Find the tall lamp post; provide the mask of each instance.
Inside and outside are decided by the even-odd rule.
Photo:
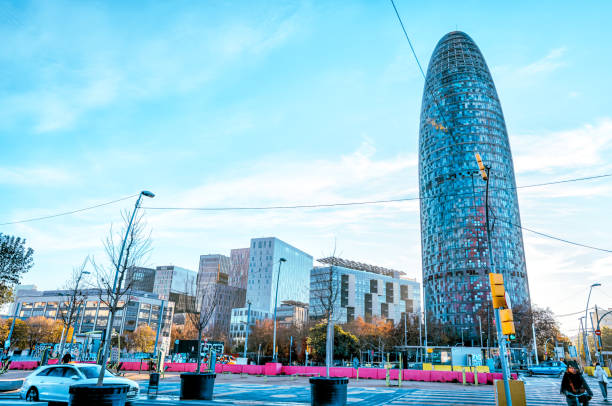
[[[273,320],[274,318],[273,337],[273,357],[272,361],[277,362],[276,339],[276,331],[277,329],[276,324],[277,308],[278,292],[279,280],[280,276],[281,266],[283,262],[286,262],[286,259],[281,257],[279,260],[279,264],[277,276],[276,290],[275,295],[274,313]]]
[[[248,305],[247,316],[246,331],[245,336],[244,349],[243,358],[247,358],[248,339],[250,324],[251,303],[251,301],[246,302]]]
[[[116,294],[120,268],[127,239],[131,230],[132,224],[141,202],[143,196],[151,198],[155,197],[155,194],[149,191],[141,191],[135,204],[133,212],[127,227],[125,236],[120,250],[115,273],[112,291],[113,295]],[[105,334],[104,348],[102,352],[102,366],[98,380],[98,386],[101,386],[104,374],[105,367],[107,359],[109,343],[110,341],[112,327],[114,323],[114,313],[111,312]]]
[[[597,319],[597,329],[600,333],[598,336],[599,348],[600,348],[599,355],[599,362],[603,367],[604,363],[602,351],[603,349],[601,336],[600,326],[600,321],[607,315],[612,313],[612,310],[610,310]]]
[[[512,401],[509,383],[510,376],[509,361],[506,346],[506,338],[502,332],[500,312],[499,308],[495,308],[495,317],[498,340],[500,361],[501,361],[504,384],[504,388],[507,406],[512,406]],[[489,194],[490,168],[489,166],[485,166],[479,153],[475,153],[475,156],[482,179],[486,182],[485,195],[485,212],[487,235],[488,256],[489,268],[489,273],[495,273],[492,248],[490,220],[489,217]]]
[[[592,292],[592,288],[594,287],[601,286],[601,283],[595,283],[590,286],[589,293],[587,300],[586,308],[585,313],[585,321],[584,328],[585,336],[584,334],[585,340],[585,361],[587,365],[591,365],[592,361],[591,361],[589,345],[588,344],[588,318],[589,320],[588,313],[588,309],[590,298]]]

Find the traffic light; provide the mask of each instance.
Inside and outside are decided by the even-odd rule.
[[[486,181],[488,177],[488,176],[487,172],[480,155],[477,151],[475,154],[475,155],[479,169],[482,179]]]
[[[491,288],[492,302],[494,308],[508,307],[506,302],[503,275],[498,273],[489,273],[490,284]]]
[[[502,334],[509,336],[510,340],[515,334],[515,327],[513,321],[513,315],[511,309],[504,309],[500,311],[500,320],[501,324]]]

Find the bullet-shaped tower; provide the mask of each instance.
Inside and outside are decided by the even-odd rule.
[[[419,163],[421,224],[422,265],[425,307],[427,317],[463,330],[466,337],[473,339],[475,345],[479,345],[479,315],[484,329],[487,324],[492,325],[493,314],[490,308],[489,272],[485,212],[485,184],[479,173],[474,153],[479,152],[486,166],[490,166],[489,201],[492,247],[492,258],[496,272],[503,274],[513,307],[520,304],[530,306],[530,299],[513,163],[504,117],[495,87],[486,63],[479,49],[471,38],[463,32],[454,31],[445,35],[437,44],[430,61],[425,82],[420,120]]]

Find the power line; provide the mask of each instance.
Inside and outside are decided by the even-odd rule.
[[[48,219],[77,213],[109,205],[138,196],[138,194],[132,195],[115,200],[83,208],[74,210],[41,217],[33,218],[22,220],[10,222],[0,223],[0,226],[17,224],[30,222]]]
[[[510,222],[499,218],[495,219],[510,225],[535,234],[555,240],[569,244],[582,247],[609,253],[612,253],[612,250],[601,248],[580,243],[568,240],[563,238],[552,236],[552,235],[536,231]]]
[[[472,192],[449,194],[442,194],[420,197],[412,197],[392,199],[368,201],[359,201],[340,203],[331,203],[309,204],[278,206],[251,206],[233,207],[229,206],[225,207],[143,207],[144,209],[153,210],[182,210],[205,211],[227,211],[258,210],[292,209],[313,208],[322,208],[343,206],[367,205],[420,200],[425,199],[431,199],[445,197],[450,197],[473,196]],[[517,189],[539,187],[563,183],[583,181],[608,177],[612,177],[612,173],[585,177],[554,181],[543,183],[520,186],[503,188],[499,187],[491,187],[491,189],[502,190],[513,190]]]
[[[578,312],[566,314],[560,315],[554,315],[557,317],[564,317],[576,315],[585,313],[586,312],[589,310],[594,310],[594,307],[591,307],[591,308],[583,310],[578,311]]]
[[[410,39],[405,28],[402,20],[400,16],[393,0],[390,0],[402,29],[406,39],[407,39],[409,45],[423,78],[427,77],[426,76],[417,56]]]

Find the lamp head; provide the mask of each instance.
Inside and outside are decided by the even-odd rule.
[[[590,286],[592,287],[596,287],[601,286],[601,283],[595,283]]]
[[[279,261],[282,262],[286,262],[287,260],[285,258],[281,257]]]
[[[143,195],[147,197],[151,198],[155,197],[155,194],[149,191],[141,191],[141,195]]]

